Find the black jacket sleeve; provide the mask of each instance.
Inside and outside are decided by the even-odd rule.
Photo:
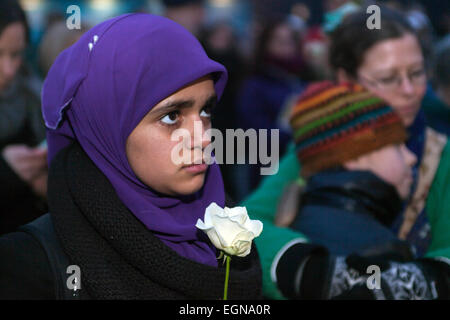
[[[54,282],[50,265],[45,251],[33,237],[23,232],[16,232],[3,235],[0,239],[0,300],[20,300],[43,299],[56,299],[54,287]]]

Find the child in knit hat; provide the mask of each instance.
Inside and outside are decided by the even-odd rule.
[[[291,121],[302,177],[306,179],[306,188],[301,198],[300,210],[291,226],[308,237],[307,243],[294,239],[284,247],[272,266],[272,278],[284,296],[293,299],[362,299],[367,300],[450,299],[450,270],[446,262],[427,258],[416,258],[408,243],[397,238],[396,234],[389,229],[393,219],[402,209],[402,201],[407,198],[412,182],[411,169],[416,161],[415,156],[403,145],[406,138],[405,128],[396,113],[383,101],[357,85],[335,85],[329,81],[311,86],[299,99],[293,109]]]
[[[448,282],[449,268],[429,259],[416,259],[407,242],[399,240],[388,227],[402,208],[402,202],[407,196],[412,183],[411,169],[417,158],[405,147],[406,131],[400,119],[394,111],[381,100],[359,86],[351,85],[336,85],[330,82],[324,82],[310,87],[299,99],[293,109],[291,121],[302,177],[306,179],[306,188],[301,198],[300,210],[290,227],[299,231],[308,237],[308,243],[293,240],[284,247],[272,266],[272,277],[285,297],[299,299],[431,299],[449,298]],[[378,274],[378,280],[374,279],[374,269]]]
[[[409,195],[412,182],[412,167],[416,161],[414,154],[407,149],[404,143],[407,137],[405,128],[397,114],[383,101],[358,85],[344,84],[337,85],[331,82],[323,82],[311,86],[298,100],[292,111],[291,120],[297,155],[301,166],[300,174],[307,182],[300,204],[300,210],[291,227],[305,234],[314,243],[326,246],[334,254],[349,254],[354,252],[373,248],[390,240],[395,241],[397,237],[387,228],[401,210],[403,202]]]

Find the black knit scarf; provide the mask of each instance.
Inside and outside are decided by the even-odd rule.
[[[94,299],[213,299],[222,299],[225,274],[225,269],[220,262],[218,268],[201,264],[182,257],[165,245],[148,230],[124,205],[119,199],[109,181],[86,155],[79,145],[74,144],[58,153],[52,162],[49,175],[48,194],[50,211],[58,237],[65,251],[71,260],[81,268],[82,290],[87,290],[90,297]],[[262,277],[259,259],[255,246],[246,258],[232,258],[228,299],[257,299],[261,297]]]

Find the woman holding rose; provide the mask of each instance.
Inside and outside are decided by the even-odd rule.
[[[206,165],[203,153],[210,140],[182,140],[184,153],[188,155],[191,164],[177,164],[171,159],[173,147],[180,142],[170,139],[175,129],[185,129],[193,138],[194,122],[201,122],[204,131],[211,127],[210,114],[226,83],[227,75],[223,66],[209,59],[196,39],[182,27],[166,18],[145,14],[127,14],[108,20],[91,29],[75,44],[60,54],[48,75],[43,89],[43,113],[47,129],[50,169],[48,190],[50,213],[17,232],[0,237],[0,299],[65,298],[99,299],[221,299],[224,290],[225,268],[217,259],[219,252],[204,233],[195,226],[212,202],[224,208],[225,196],[221,175],[217,164]],[[254,246],[246,255],[232,259],[228,294],[230,299],[255,299],[261,296],[261,271],[257,252]],[[69,291],[65,286],[67,265],[79,266],[81,281],[74,281]],[[44,244],[44,251],[38,244]]]

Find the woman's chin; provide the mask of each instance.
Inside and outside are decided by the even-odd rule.
[[[173,187],[173,193],[178,196],[187,196],[193,194],[197,192],[203,187],[205,179],[205,174],[200,174],[193,177],[188,181],[184,182],[180,181]]]
[[[397,111],[401,118],[403,123],[406,127],[410,127],[413,123],[420,109],[420,105],[419,107],[411,107],[399,109],[397,109]]]

